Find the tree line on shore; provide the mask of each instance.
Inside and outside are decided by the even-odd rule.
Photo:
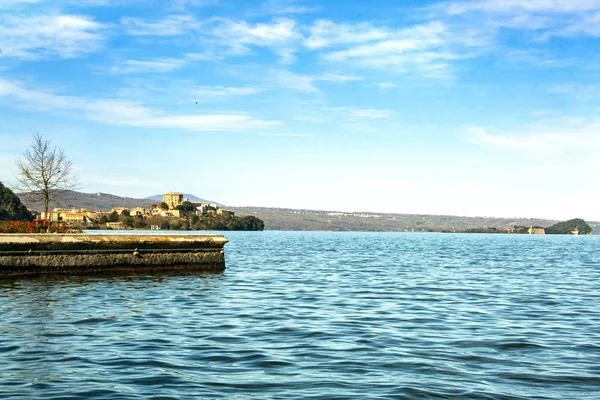
[[[229,217],[218,215],[208,216],[188,215],[183,218],[152,216],[145,217],[141,216],[136,216],[118,215],[115,211],[107,215],[103,215],[90,225],[82,226],[79,228],[86,229],[104,229],[106,223],[116,222],[120,223],[126,229],[148,229],[157,228],[163,230],[230,230],[253,231],[260,231],[264,230],[264,222],[260,219],[253,216],[235,216]]]
[[[560,222],[545,228],[536,226],[532,227],[520,226],[514,226],[507,229],[502,229],[494,227],[487,227],[471,228],[463,230],[462,233],[502,233],[525,234],[532,233],[532,229],[545,234],[554,234],[567,235],[575,233],[579,235],[588,235],[592,234],[592,228],[583,219],[577,218],[566,221]]]

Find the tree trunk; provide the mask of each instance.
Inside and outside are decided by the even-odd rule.
[[[48,213],[49,211],[49,196],[48,192],[44,192],[45,198],[44,196],[45,215],[45,219],[49,221],[48,224],[47,233],[49,233],[50,232],[51,220]]]
[[[48,219],[49,221],[49,214],[48,216],[49,208],[49,196],[46,192],[45,194],[44,203],[45,215],[45,219]]]

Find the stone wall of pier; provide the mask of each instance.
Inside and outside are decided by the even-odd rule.
[[[136,235],[44,234],[2,234],[0,238],[0,278],[52,274],[73,274],[96,273],[107,271],[144,271],[183,270],[205,272],[222,272],[225,268],[224,246],[228,241],[221,235]]]

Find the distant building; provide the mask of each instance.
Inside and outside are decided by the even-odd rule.
[[[168,216],[177,217],[177,218],[181,218],[183,213],[182,212],[181,210],[176,209],[172,209],[167,212]]]
[[[235,214],[233,211],[224,209],[218,209],[217,211],[217,215],[220,215],[229,218],[233,217]]]
[[[52,211],[49,211],[47,215],[45,212],[40,213],[39,219],[45,219],[54,222],[77,223],[82,223],[84,224],[91,220],[95,219],[95,214],[90,211],[86,209],[76,210],[71,210],[60,208],[56,208]]]
[[[162,201],[168,205],[169,209],[175,209],[175,208],[183,203],[183,195],[182,193],[174,192],[170,192],[163,195]]]
[[[143,216],[147,214],[147,210],[143,208],[139,207],[135,207],[130,210],[130,216],[135,217],[139,216]]]
[[[196,202],[198,203],[193,203],[194,206],[196,206],[196,214],[200,216],[207,215],[208,215],[210,210],[215,212],[218,210],[218,206],[214,204],[206,202]]]
[[[123,230],[124,228],[124,227],[123,223],[119,222],[107,222],[106,225],[107,229],[119,230]]]
[[[60,217],[63,222],[70,223],[83,223],[85,224],[88,220],[88,218],[87,213],[82,212],[78,212],[68,211],[70,212],[65,212],[60,214]]]
[[[545,234],[545,230],[544,228],[536,227],[531,227],[528,229],[528,233],[531,234]]]

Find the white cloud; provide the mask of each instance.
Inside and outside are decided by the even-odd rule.
[[[315,7],[304,6],[293,0],[267,0],[262,3],[260,7],[256,13],[258,15],[272,15],[295,14],[299,14],[313,12],[319,9]]]
[[[600,84],[581,84],[565,83],[567,84],[554,85],[548,88],[547,93],[558,95],[564,95],[575,96],[579,100],[584,100],[595,99],[600,98]]]
[[[4,0],[0,1],[0,9],[8,9],[25,5],[35,4],[43,1],[45,0]]]
[[[515,49],[506,49],[503,53],[507,61],[519,65],[531,65],[539,67],[554,68],[559,68],[573,65],[577,61],[574,59],[569,59],[557,57],[550,52],[537,49],[529,49],[525,50]]]
[[[382,89],[389,89],[397,87],[398,85],[392,82],[378,82],[374,85]]]
[[[330,74],[325,74],[318,77],[316,79],[323,81],[332,82],[339,82],[343,83],[344,82],[361,81],[363,79],[362,78],[354,75],[338,74],[328,73]]]
[[[525,133],[512,133],[490,134],[486,128],[478,127],[470,127],[467,131],[467,140],[476,144],[500,150],[524,152],[533,155],[567,155],[571,153],[577,153],[590,155],[590,153],[596,154],[600,149],[600,136],[597,134],[600,124],[595,122],[574,121],[574,123],[552,128],[535,128]]]
[[[350,110],[354,117],[358,118],[375,119],[382,119],[389,118],[391,114],[391,110],[381,109],[354,109]]]
[[[187,34],[198,30],[201,25],[192,15],[170,15],[161,20],[152,22],[148,22],[137,18],[127,17],[121,18],[121,23],[127,34],[138,36],[177,36]]]
[[[287,18],[278,18],[269,23],[258,23],[238,22],[228,19],[219,19],[214,28],[208,31],[218,45],[228,48],[231,53],[240,55],[251,53],[251,47],[265,47],[274,49],[275,53],[279,55],[282,63],[290,63],[294,61],[294,57],[296,42],[302,37],[294,20]]]
[[[128,74],[129,73],[160,73],[169,72],[181,68],[187,61],[183,59],[165,58],[161,59],[143,61],[137,60],[128,60],[121,63],[117,66],[111,67],[111,72],[116,73]]]
[[[111,73],[122,74],[149,73],[165,73],[180,69],[189,64],[196,61],[201,61],[216,60],[221,58],[221,56],[208,52],[204,53],[187,53],[179,58],[162,58],[147,60],[129,60],[123,61],[109,69]]]
[[[29,17],[11,16],[0,16],[0,36],[2,40],[2,56],[26,59],[45,58],[55,56],[62,58],[72,58],[97,51],[101,48],[106,38],[106,27],[87,16],[77,15],[61,14],[57,15],[45,15]]]
[[[85,118],[106,124],[152,128],[164,128],[197,131],[241,131],[272,126],[278,122],[258,119],[248,115],[236,113],[226,114],[173,114],[160,110],[148,108],[138,103],[112,99],[86,99],[81,97],[57,95],[49,92],[24,88],[21,84],[5,80],[0,78],[0,97],[7,97],[10,101],[23,103],[28,106],[44,110],[63,109],[76,112]]]
[[[316,49],[337,45],[350,44],[357,44],[386,39],[392,36],[392,32],[388,29],[384,28],[377,28],[367,23],[362,23],[354,25],[348,24],[340,24],[327,20],[318,20],[309,29],[310,35],[305,39],[304,44],[306,47]]]
[[[183,10],[189,7],[208,6],[218,4],[218,0],[171,0],[171,8],[178,10]]]
[[[260,133],[259,135],[263,136],[282,137],[313,137],[316,135],[312,134],[308,134],[290,133]]]
[[[258,15],[272,15],[295,14],[302,14],[317,11],[319,7],[313,7],[305,6],[301,5],[298,1],[290,0],[265,0],[260,6],[257,10],[252,12],[253,14]]]
[[[360,119],[387,119],[392,115],[392,111],[387,109],[367,109],[348,107],[328,107],[324,110],[338,112],[349,115],[353,118]]]
[[[469,18],[476,21],[482,28],[489,27],[493,29],[504,28],[510,28],[534,31],[544,31],[540,35],[541,40],[553,36],[572,36],[579,35],[600,36],[600,29],[597,25],[600,21],[600,0],[478,0],[476,1],[466,1],[444,2],[433,6],[432,9],[452,17]]]
[[[576,14],[596,10],[600,8],[600,0],[508,0],[478,0],[474,1],[461,1],[445,3],[443,5],[449,14],[458,15],[474,11],[490,13],[500,13],[509,14],[529,12],[545,12],[553,14]]]
[[[208,97],[212,99],[216,97],[244,96],[256,94],[261,92],[263,88],[255,87],[234,87],[212,86],[203,86],[195,88],[190,92],[201,99]]]
[[[219,25],[212,31],[212,34],[224,40],[233,46],[240,45],[271,46],[276,46],[284,44],[296,39],[299,37],[296,24],[294,20],[286,18],[279,18],[270,23],[260,23],[252,24],[245,22],[237,22],[227,19],[223,19]]]
[[[436,21],[425,24],[412,26],[402,29],[393,31],[387,28],[374,28],[370,25],[362,24],[352,26],[348,25],[337,25],[330,22],[321,22],[320,33],[316,36],[313,25],[312,39],[308,40],[305,44],[314,48],[321,48],[322,52],[320,56],[323,60],[333,63],[343,63],[351,66],[386,70],[398,73],[418,72],[424,76],[435,78],[446,78],[451,76],[451,66],[449,62],[471,56],[472,48],[483,46],[484,40],[475,32],[466,30],[458,34],[449,29],[444,23]],[[326,48],[330,46],[335,46],[332,50]],[[323,23],[328,29],[323,29]]]
[[[281,71],[276,71],[272,74],[275,82],[278,86],[295,90],[306,93],[320,93],[319,89],[315,87],[314,82],[315,82],[315,78],[311,76],[301,74],[297,74],[289,71],[283,70],[279,70]]]
[[[572,23],[557,31],[550,33],[558,36],[570,36],[585,35],[595,37],[600,37],[600,9],[594,13],[588,13],[578,20]]]

